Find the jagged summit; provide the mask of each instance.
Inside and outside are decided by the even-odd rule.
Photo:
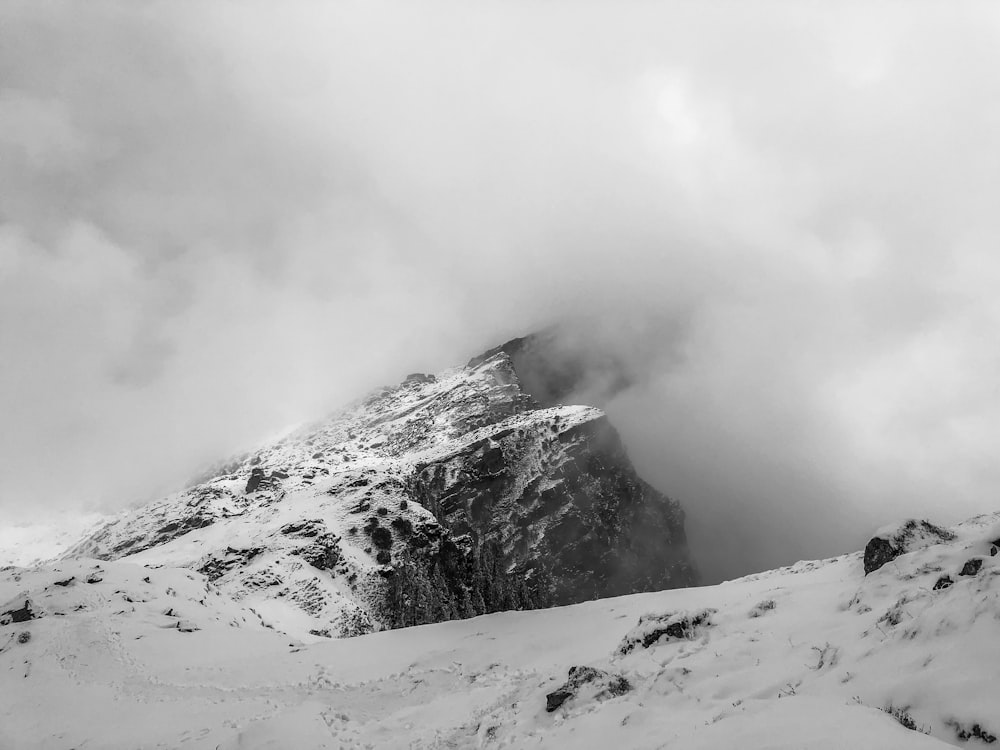
[[[120,516],[73,547],[67,555],[192,568],[206,575],[214,585],[290,632],[349,636],[377,629],[460,618],[504,609],[525,609],[692,584],[696,578],[687,553],[681,507],[637,477],[614,428],[598,408],[560,403],[588,380],[582,360],[552,355],[539,335],[515,340],[438,375],[414,374],[320,422],[297,431],[271,445],[221,465],[186,490]]]
[[[501,353],[507,354],[523,392],[529,394],[540,406],[551,406],[575,400],[600,406],[633,383],[635,376],[626,360],[618,353],[591,338],[553,327],[522,337],[514,338],[470,360],[467,367],[475,367]]]

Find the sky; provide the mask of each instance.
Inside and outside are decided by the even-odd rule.
[[[641,378],[606,406],[641,474],[685,505],[694,553],[707,580],[859,548],[875,526],[920,514],[948,522],[996,508],[1000,430],[1000,194],[1000,9],[989,3],[567,2],[211,2],[7,2],[0,9],[0,508],[8,519],[97,508],[110,510],[167,492],[209,463],[414,371],[438,371],[511,337],[566,319],[633,359]]]

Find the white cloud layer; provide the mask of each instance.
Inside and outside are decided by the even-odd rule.
[[[597,3],[548,3],[6,2],[0,15],[0,507],[10,512],[125,502],[169,489],[197,466],[416,369],[439,370],[509,337],[562,318],[583,316],[643,363],[647,377],[609,406],[642,472],[688,507],[693,542],[708,579],[856,547],[871,528],[894,516],[925,513],[946,521],[995,507],[1000,437],[1000,251],[1000,10],[989,4]]]

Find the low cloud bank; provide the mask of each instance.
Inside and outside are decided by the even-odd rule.
[[[812,8],[621,4],[295,3],[133,4],[12,2],[0,12],[0,353],[0,509],[15,515],[56,508],[112,507],[167,491],[207,462],[415,370],[438,370],[510,337],[569,319],[628,361],[636,381],[606,405],[643,474],[687,506],[692,540],[708,579],[857,547],[869,529],[895,516],[926,513],[945,522],[993,507],[1000,431],[997,184],[1000,131],[1000,20],[988,5]]]

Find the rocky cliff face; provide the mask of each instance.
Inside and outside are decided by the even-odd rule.
[[[221,465],[184,491],[119,517],[76,545],[68,554],[193,568],[285,630],[335,636],[464,617],[507,609],[527,609],[635,592],[691,585],[695,577],[686,549],[681,507],[637,477],[615,432],[602,412],[592,407],[557,405],[555,399],[571,393],[581,368],[542,367],[537,339],[519,339],[438,376],[414,375],[325,420],[258,451]],[[522,384],[518,365],[544,392],[538,400]]]

